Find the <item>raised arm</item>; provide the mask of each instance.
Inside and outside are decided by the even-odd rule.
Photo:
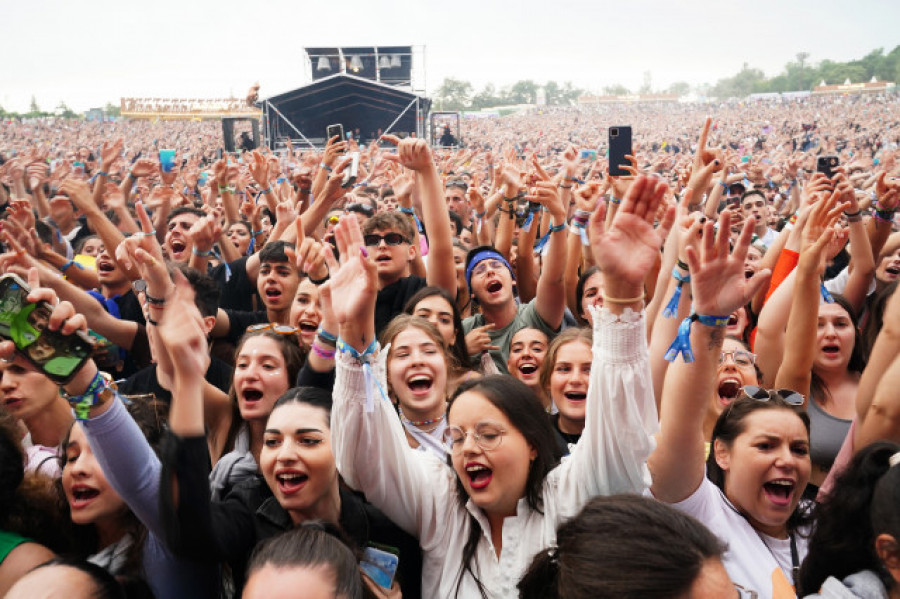
[[[453,253],[451,225],[447,207],[443,194],[443,187],[428,144],[424,140],[412,138],[400,140],[394,136],[388,135],[383,138],[389,142],[398,145],[398,154],[385,156],[385,158],[394,159],[405,167],[414,171],[416,175],[416,184],[421,197],[423,223],[428,236],[430,267],[427,271],[428,284],[446,290],[452,298],[456,296],[456,275],[454,270],[444,266],[453,263]]]
[[[655,262],[658,250],[674,220],[674,208],[667,209],[658,227],[654,227],[655,217],[669,187],[663,181],[640,175],[630,187],[614,219],[605,228],[605,206],[601,205],[591,217],[591,243],[596,262],[603,272],[604,306],[594,317],[594,353],[588,392],[585,428],[570,457],[558,469],[560,480],[557,499],[562,505],[561,511],[577,508],[594,495],[643,491],[650,483],[646,462],[654,446],[653,436],[659,427],[650,374],[645,329],[642,317],[644,277]]]
[[[900,294],[895,289],[884,310],[882,327],[878,335],[859,383],[856,402],[857,412],[857,423],[854,447],[861,448],[879,439],[900,440],[900,395],[897,391],[900,380],[900,303]]]
[[[722,213],[717,235],[711,221],[705,222],[701,240],[686,249],[693,294],[693,310],[698,316],[690,327],[689,332],[693,361],[687,362],[676,357],[669,367],[664,385],[660,418],[661,427],[657,440],[658,444],[648,463],[653,479],[651,491],[656,498],[669,503],[676,503],[690,496],[700,485],[704,476],[705,454],[703,432],[704,415],[710,398],[714,392],[715,373],[720,355],[728,315],[747,302],[769,277],[769,271],[758,271],[749,281],[744,274],[744,262],[755,224],[752,218],[748,220],[733,252],[729,253],[730,214]],[[708,320],[702,317],[719,317],[720,321]]]
[[[785,335],[783,360],[774,379],[774,388],[786,388],[795,390],[808,399],[811,380],[811,371],[816,353],[815,344],[820,294],[821,276],[825,268],[825,250],[834,233],[833,227],[839,218],[845,205],[838,203],[839,192],[824,197],[814,205],[803,232],[803,244],[798,263]]]
[[[375,363],[374,309],[377,292],[377,276],[374,263],[365,250],[355,216],[351,214],[342,218],[334,231],[342,261],[339,268],[330,254],[325,254],[332,277],[322,288],[323,300],[331,302],[339,333],[332,415],[332,442],[338,469],[349,486],[364,493],[371,502],[403,529],[419,537],[424,542],[447,525],[446,519],[427,512],[427,506],[433,506],[435,497],[448,497],[452,492],[455,476],[446,465],[429,456],[420,455],[409,447],[396,412],[373,377],[365,372]]]

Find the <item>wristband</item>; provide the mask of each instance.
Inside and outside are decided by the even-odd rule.
[[[264,231],[263,230],[260,230],[256,231],[251,231],[251,236],[254,237],[255,237],[264,233]]]
[[[94,178],[102,176],[103,177],[109,177],[109,173],[104,171],[97,171],[94,176]]]
[[[267,188],[260,191],[259,194],[260,195],[266,195],[270,193],[271,191],[271,187],[267,187]]]
[[[318,343],[318,339],[313,341],[310,349],[314,353],[320,357],[327,360],[334,359],[336,353],[336,349],[327,349],[323,347]]]
[[[855,212],[851,213],[844,213],[844,214],[849,222],[859,222],[862,218],[860,209]]]
[[[676,262],[676,266],[682,270],[686,272],[689,272],[689,268],[688,264],[683,261],[679,258]]]
[[[820,293],[824,302],[827,303],[834,303],[835,301],[823,282],[820,282]]]
[[[476,218],[481,219],[485,217],[487,211],[485,210],[481,212],[477,212],[477,210],[474,214]]]
[[[78,395],[70,395],[62,388],[60,388],[60,396],[64,398],[73,408],[77,420],[84,421],[89,419],[90,412],[90,408],[103,401],[110,399],[113,393],[109,386],[107,379],[102,372],[98,370],[94,377],[84,392]]]
[[[333,168],[323,162],[321,164],[320,162],[320,167],[324,169],[329,173],[333,171]]]
[[[560,184],[557,186],[561,189],[572,189],[573,186],[571,185],[564,185]]]
[[[327,345],[336,346],[338,340],[337,336],[333,334],[326,331],[320,326],[317,330],[317,337],[327,344]]]
[[[604,293],[602,296],[605,303],[618,304],[624,305],[636,303],[644,301],[644,294],[633,298],[617,298],[609,296]]]
[[[65,273],[70,267],[74,266],[80,270],[84,270],[83,266],[73,260],[69,260],[59,269],[61,273]]]
[[[554,233],[564,231],[567,227],[565,222],[562,223],[558,225],[551,225],[548,230],[548,233]]]
[[[227,185],[225,186],[220,186],[222,185],[218,186],[218,191],[221,193],[233,193],[235,190],[234,186]]]
[[[312,279],[311,277],[307,276],[309,282],[315,285],[319,285],[323,284],[329,280],[330,276],[330,274],[326,274],[322,279]]]
[[[564,180],[580,184],[584,184],[584,181],[576,177],[564,176]]]
[[[311,191],[311,187],[300,187],[299,189],[298,187],[298,192],[306,194],[309,194]]]
[[[685,318],[679,326],[677,336],[668,349],[665,355],[665,361],[673,362],[681,353],[685,362],[689,363],[694,361],[694,357],[691,349],[690,340],[690,332],[692,323],[697,321],[704,325],[708,326],[721,328],[727,326],[730,316],[701,315],[694,313]]]
[[[610,196],[608,200],[610,204],[617,205],[621,204],[622,199],[618,198],[613,197],[615,196]]]
[[[663,312],[663,316],[669,318],[674,318],[677,314],[682,294],[682,288],[685,283],[690,283],[691,279],[690,274],[685,275],[680,272],[681,265],[676,265],[672,271],[672,275],[678,282],[671,298],[665,307]],[[686,265],[683,269],[687,270]]]
[[[211,250],[201,251],[196,248],[192,248],[192,255],[202,257],[211,257],[215,255],[213,251]]]
[[[151,295],[145,290],[145,298],[148,304],[154,306],[161,307],[166,304],[166,298],[158,298]]]

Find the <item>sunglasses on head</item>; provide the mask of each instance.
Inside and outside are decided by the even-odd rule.
[[[266,331],[270,330],[278,334],[286,336],[290,336],[296,340],[296,336],[300,333],[300,329],[286,325],[269,323],[259,323],[257,324],[249,325],[246,329],[247,333]]]
[[[363,236],[364,243],[366,247],[377,247],[383,240],[387,246],[397,246],[403,243],[410,243],[402,234],[391,232],[384,235],[374,234],[368,234]]]
[[[345,210],[347,212],[355,212],[363,215],[367,217],[370,217],[374,215],[374,209],[370,206],[365,204],[355,203],[346,207]]]
[[[743,386],[743,393],[750,398],[759,401],[771,401],[774,395],[789,405],[800,406],[804,404],[804,398],[802,394],[790,389],[778,389],[768,390],[762,387],[751,385]]]

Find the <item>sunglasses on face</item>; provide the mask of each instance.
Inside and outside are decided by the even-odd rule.
[[[368,234],[363,237],[364,243],[366,247],[378,247],[382,241],[388,246],[397,246],[404,243],[410,243],[402,234],[391,232],[384,235],[374,234]]]
[[[743,393],[750,398],[759,401],[771,401],[773,397],[777,397],[789,405],[800,406],[804,404],[804,398],[802,394],[790,389],[779,389],[768,390],[762,387],[753,385],[743,386]]]

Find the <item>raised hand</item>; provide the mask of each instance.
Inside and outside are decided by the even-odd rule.
[[[711,220],[706,221],[702,227],[702,236],[686,246],[685,252],[690,271],[694,311],[698,314],[714,316],[727,316],[749,301],[768,280],[771,273],[767,268],[757,272],[749,280],[745,276],[745,261],[755,226],[755,221],[752,217],[747,220],[733,252],[729,252],[730,222],[730,214],[724,211],[719,217],[717,233]]]
[[[398,163],[405,167],[415,171],[422,171],[429,168],[434,168],[434,162],[430,148],[425,140],[417,138],[408,138],[401,140],[397,137],[393,135],[385,135],[382,139],[398,147],[398,152],[396,155],[390,154],[385,154],[384,159],[393,161]]]
[[[562,223],[565,219],[566,211],[560,199],[557,185],[548,181],[537,181],[533,187],[529,188],[529,192],[525,197],[526,200],[537,203],[546,208],[550,213],[556,223]]]
[[[158,324],[155,328],[159,338],[169,355],[176,377],[192,377],[198,383],[202,381],[203,375],[209,367],[210,359],[203,319],[194,301],[194,292],[188,281],[180,271],[175,271],[174,289],[166,298],[166,303]]]
[[[131,174],[135,179],[143,177],[150,177],[158,173],[158,163],[150,159],[143,158],[136,161],[131,167]]]
[[[362,235],[355,214],[343,215],[334,231],[340,258],[340,266],[327,248],[323,248],[331,280],[324,285],[329,288],[333,311],[337,320],[342,326],[356,319],[364,317],[372,309],[377,293],[377,276],[376,265],[363,246]]]
[[[723,164],[722,154],[720,150],[711,150],[707,148],[708,138],[712,118],[707,117],[698,142],[698,146],[692,164],[690,177],[687,186],[693,188],[699,198],[699,195],[707,192],[713,175],[716,171],[720,170]]]
[[[269,186],[269,171],[270,169],[268,160],[262,153],[255,149],[252,153],[252,158],[253,162],[249,165],[250,172],[257,184],[263,189],[267,189]]]
[[[619,298],[637,297],[643,290],[643,281],[657,259],[662,244],[674,220],[674,207],[667,210],[663,221],[655,228],[654,221],[660,203],[664,201],[668,188],[666,183],[656,178],[642,175],[635,179],[609,227],[604,231],[605,208],[603,204],[593,213],[590,223],[591,244],[596,263],[604,273],[604,290],[610,297]]]
[[[109,173],[115,165],[121,158],[124,145],[123,139],[121,138],[112,143],[106,142],[102,145],[100,153],[101,159],[101,170]]]

